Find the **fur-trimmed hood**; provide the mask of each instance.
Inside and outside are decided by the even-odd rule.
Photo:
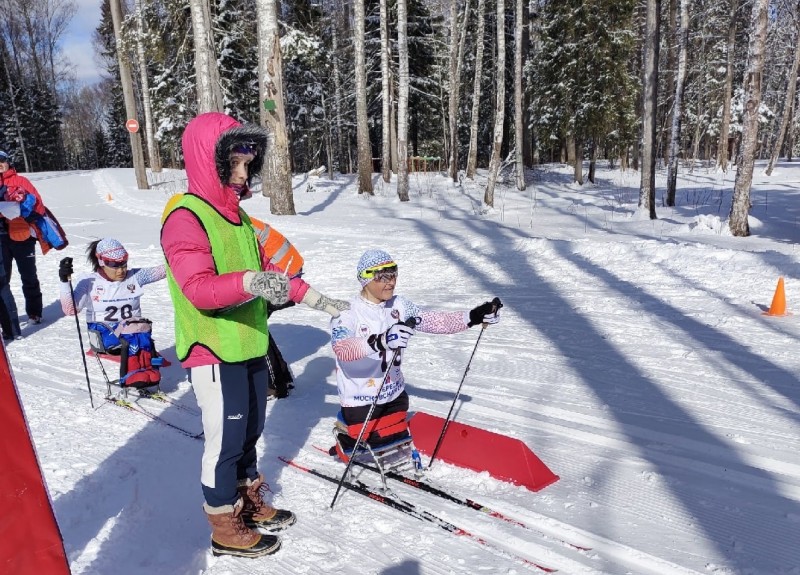
[[[250,165],[249,176],[259,174],[263,165],[265,151],[267,143],[267,130],[255,124],[244,125],[227,115],[214,112],[199,115],[188,123],[182,137],[182,146],[188,182],[188,192],[202,198],[219,210],[221,214],[230,220],[239,223],[238,213],[239,197],[224,182],[228,181],[230,174],[229,154],[232,149],[243,144],[250,144],[258,148],[259,152]]]

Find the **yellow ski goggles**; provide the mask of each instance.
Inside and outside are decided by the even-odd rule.
[[[396,263],[392,262],[365,269],[360,274],[360,278],[367,279],[381,283],[386,283],[397,277],[398,273],[398,267]]]

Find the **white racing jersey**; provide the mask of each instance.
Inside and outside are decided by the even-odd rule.
[[[382,303],[371,303],[359,295],[351,301],[351,307],[331,321],[332,346],[336,355],[338,393],[342,407],[353,407],[372,404],[382,381],[387,377],[378,399],[378,405],[390,402],[404,392],[405,382],[401,367],[402,357],[407,350],[400,350],[391,366],[387,365],[395,355],[394,350],[376,351],[368,344],[369,336],[383,334],[394,324],[413,317],[417,320],[416,331],[431,333],[455,333],[467,329],[468,315],[463,312],[445,312],[423,311],[417,305],[401,296],[397,295]],[[413,337],[409,344],[413,347]]]
[[[144,292],[143,285],[165,278],[164,266],[157,266],[152,268],[130,269],[123,281],[112,281],[106,278],[100,273],[92,273],[79,279],[74,288],[74,305],[69,292],[69,285],[65,282],[61,284],[61,301],[64,312],[71,315],[85,308],[87,323],[100,322],[115,324],[123,320],[142,317],[140,300]]]

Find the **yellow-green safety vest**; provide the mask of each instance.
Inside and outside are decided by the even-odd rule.
[[[167,263],[166,267],[168,284],[175,312],[176,353],[180,361],[185,361],[195,345],[202,345],[225,363],[239,362],[265,356],[268,345],[266,303],[259,297],[226,311],[197,309],[182,292]],[[249,270],[258,271],[262,268],[256,237],[249,218],[243,210],[239,210],[241,225],[231,223],[209,204],[197,196],[185,194],[171,206],[170,213],[177,209],[187,209],[197,216],[208,236],[217,274]]]

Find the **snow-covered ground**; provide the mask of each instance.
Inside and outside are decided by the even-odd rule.
[[[358,197],[353,178],[295,178],[297,217],[272,217],[263,196],[247,201],[245,209],[275,225],[299,247],[306,260],[306,279],[320,291],[338,298],[356,294],[355,265],[363,250],[377,246],[390,252],[401,266],[397,291],[423,306],[449,310],[468,309],[496,295],[505,303],[500,324],[488,328],[476,352],[455,413],[457,421],[523,440],[561,479],[538,493],[440,462],[429,471],[427,480],[501,511],[545,533],[537,533],[399,486],[397,494],[517,555],[565,573],[800,575],[800,392],[799,315],[765,316],[780,276],[784,276],[789,311],[800,309],[800,266],[797,258],[800,164],[781,164],[770,179],[757,166],[749,238],[732,238],[725,227],[734,177],[701,168],[679,176],[678,208],[660,206],[664,180],[659,178],[658,221],[636,218],[639,173],[599,170],[597,185],[572,186],[568,167],[545,166],[530,173],[527,191],[498,187],[494,210],[480,209],[485,176],[456,188],[441,174],[413,174],[410,202],[404,203],[376,177],[376,197]],[[37,259],[45,300],[45,323],[23,327],[24,339],[9,343],[8,351],[74,573],[106,575],[251,574],[524,574],[538,568],[346,491],[331,512],[334,486],[280,463],[280,455],[341,474],[342,468],[312,448],[329,445],[338,404],[326,316],[301,305],[274,315],[270,325],[295,374],[297,388],[290,398],[270,402],[259,462],[277,505],[292,509],[300,519],[282,537],[284,546],[276,555],[255,560],[212,557],[198,476],[202,443],[145,417],[105,403],[101,374],[89,357],[95,408],[91,409],[74,317],[63,317],[58,300],[58,261],[65,255],[76,259],[76,270],[88,270],[83,251],[90,240],[111,235],[126,244],[134,266],[160,264],[160,214],[169,194],[161,189],[137,191],[132,170],[29,175],[69,235],[70,247]],[[476,329],[452,336],[413,336],[404,363],[414,409],[445,417],[479,333]],[[146,287],[143,312],[155,321],[154,336],[167,357],[174,359],[173,317],[166,281]],[[197,407],[183,370],[176,363],[164,370],[164,390],[182,406]],[[145,408],[193,432],[202,430],[197,414],[150,401]],[[16,275],[12,283],[19,307],[24,303]]]

